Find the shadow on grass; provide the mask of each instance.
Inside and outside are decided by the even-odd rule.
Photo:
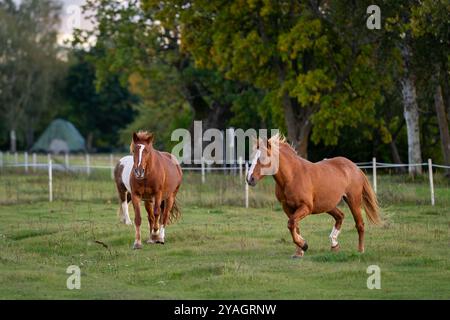
[[[373,254],[366,253],[362,254],[358,252],[324,252],[311,256],[310,259],[315,262],[321,262],[325,263],[332,262],[350,262],[354,261],[363,262],[367,262],[373,259]]]

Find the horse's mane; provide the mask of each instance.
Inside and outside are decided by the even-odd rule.
[[[292,145],[288,143],[286,137],[283,135],[279,133],[277,133],[268,140],[268,143],[271,144],[278,144],[279,146],[283,145],[287,147],[293,152],[297,155],[298,155],[295,149]]]
[[[139,140],[144,141],[150,140],[153,139],[153,133],[149,133],[151,132],[140,130],[142,131],[138,131],[136,134]],[[133,153],[134,147],[134,142],[132,138],[130,146],[130,153]]]

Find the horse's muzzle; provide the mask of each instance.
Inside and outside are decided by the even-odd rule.
[[[142,168],[135,168],[134,170],[135,178],[139,180],[143,180],[145,177],[145,170]]]
[[[254,177],[252,175],[251,177],[246,179],[248,185],[252,186],[253,188],[256,184],[256,181]]]

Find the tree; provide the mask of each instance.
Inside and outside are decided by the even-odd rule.
[[[411,11],[414,6],[417,5],[417,1],[410,1],[408,2],[396,2],[389,5],[387,10],[384,11],[386,16],[386,22],[385,27],[387,31],[386,37],[391,39],[391,45],[393,48],[393,56],[399,55],[399,73],[398,77],[401,88],[404,118],[406,123],[408,143],[408,161],[411,166],[409,166],[409,173],[413,175],[421,173],[423,168],[419,165],[411,165],[414,164],[422,164],[420,133],[420,127],[419,108],[417,100],[417,91],[416,86],[417,76],[416,72],[417,66],[417,47],[419,44],[413,36],[411,28]]]
[[[91,36],[96,38],[95,50],[103,53],[95,60],[97,83],[99,89],[103,84],[103,79],[110,73],[120,73],[122,84],[134,88],[139,87],[138,93],[143,99],[143,103],[138,107],[141,111],[145,105],[150,108],[158,108],[164,106],[174,111],[176,116],[178,111],[186,112],[184,102],[190,107],[191,124],[196,120],[202,120],[204,128],[224,128],[232,115],[231,111],[233,95],[244,91],[248,88],[234,81],[226,80],[217,72],[196,68],[189,54],[180,49],[180,34],[177,26],[167,26],[163,27],[156,21],[153,10],[147,10],[139,5],[139,1],[132,1],[126,6],[121,1],[114,0],[91,2],[85,7],[86,11],[94,12],[98,27],[91,32],[77,31],[75,45],[88,43]],[[163,97],[164,92],[170,93],[170,97]],[[155,128],[160,123],[154,123]],[[141,125],[143,120],[138,120]]]
[[[445,108],[442,86],[443,83],[448,89],[448,68],[450,41],[449,33],[450,27],[450,21],[448,17],[450,6],[447,1],[436,1],[426,0],[415,6],[411,10],[411,30],[412,34],[421,45],[418,50],[421,68],[421,74],[425,74],[430,82],[432,87],[432,94],[440,135],[442,155],[445,165],[450,166],[450,140],[448,120]]]
[[[10,136],[10,148],[13,153],[17,150],[17,137],[18,129],[25,134],[26,147],[30,148],[34,141],[34,133],[41,124],[44,117],[48,118],[52,110],[55,85],[64,71],[63,64],[58,58],[59,50],[56,43],[57,28],[59,24],[60,5],[50,0],[39,1],[35,0],[23,0],[18,7],[12,0],[0,1],[0,15],[2,22],[0,29],[0,42],[7,45],[0,47],[0,58],[1,90],[0,95],[2,116],[8,125]]]
[[[112,148],[121,146],[119,139],[120,130],[133,121],[135,114],[132,106],[140,101],[130,91],[120,83],[118,74],[110,74],[103,80],[104,84],[101,89],[97,90],[95,85],[96,75],[95,65],[91,62],[92,56],[100,53],[94,51],[88,54],[82,51],[75,51],[73,54],[75,60],[69,68],[67,77],[65,83],[65,97],[67,101],[67,105],[65,109],[60,111],[59,115],[67,118],[74,123],[77,128],[86,136],[88,150],[92,151],[97,150],[106,150],[110,151]]]
[[[322,140],[328,144],[337,144],[339,131],[344,126],[364,122],[373,128],[380,125],[373,117],[376,103],[380,98],[377,87],[378,83],[371,77],[373,66],[370,60],[372,49],[366,36],[359,30],[363,28],[366,6],[349,1],[344,4],[333,4],[338,10],[318,1],[226,1],[191,1],[171,0],[167,1],[145,0],[143,4],[145,9],[153,12],[164,28],[179,26],[182,47],[193,55],[197,66],[220,71],[226,78],[239,81],[265,91],[265,100],[282,112],[288,137],[301,155],[306,156],[311,129],[314,142]],[[356,34],[342,34],[335,25],[344,23]],[[344,10],[345,5],[354,7]]]

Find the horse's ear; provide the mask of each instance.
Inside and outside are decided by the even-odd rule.
[[[153,144],[154,139],[154,135],[155,134],[151,133],[148,135],[148,139],[147,137],[146,141],[149,145],[152,144]]]
[[[133,142],[136,143],[139,141],[139,140],[138,136],[136,132],[133,132]]]
[[[265,140],[265,143],[268,157],[269,156],[271,156],[272,147],[271,145],[271,141],[272,140],[269,139]]]

